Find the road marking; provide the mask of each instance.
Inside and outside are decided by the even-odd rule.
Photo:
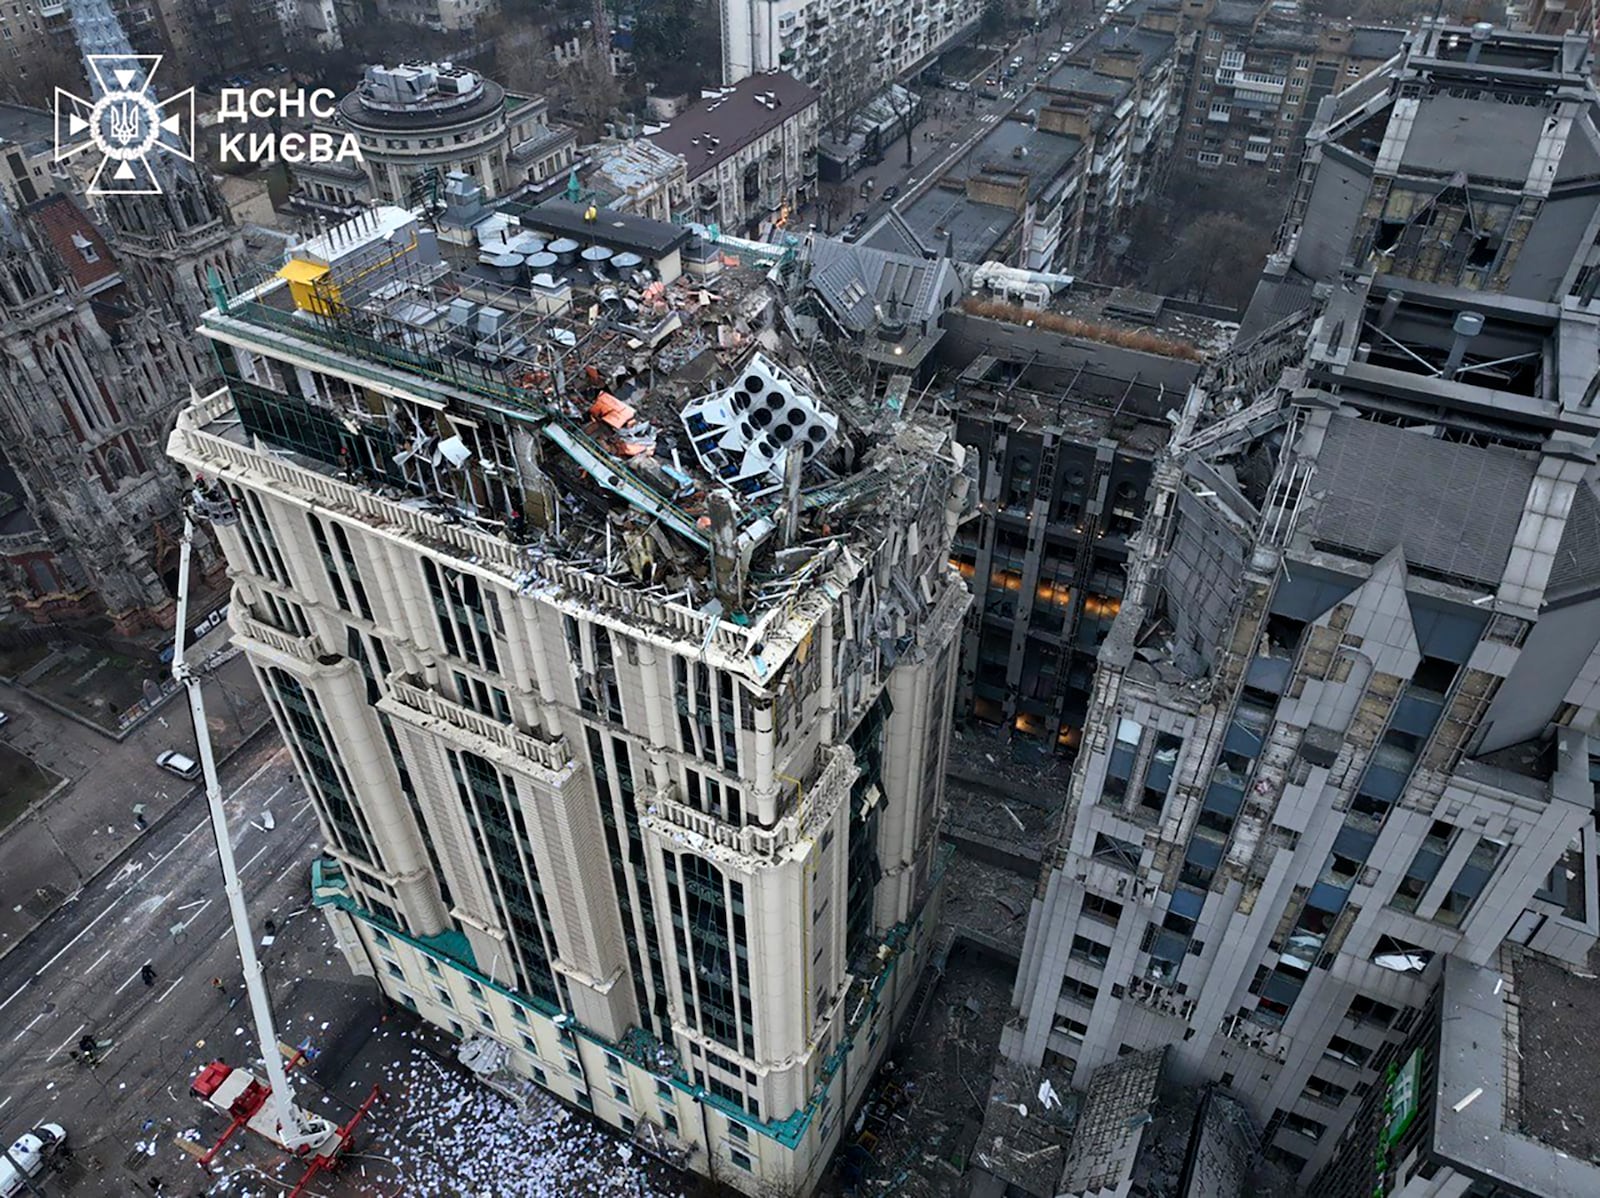
[[[49,1054],[46,1060],[53,1060],[67,1045],[75,1040],[87,1025],[87,1022],[81,1024]]]
[[[0,1003],[1,1012],[21,994],[33,980],[42,976],[47,969],[69,951],[133,891],[129,888],[112,898],[105,908],[85,927],[36,971],[31,978]],[[233,791],[229,798],[235,798],[258,777],[275,763],[287,750],[279,748],[248,778]],[[210,822],[206,818],[192,828],[175,846],[153,864],[160,865],[192,836]]]
[[[180,984],[183,979],[181,974],[180,977],[170,984],[154,1001],[158,1004]]]
[[[129,976],[117,989],[114,993],[119,994],[134,980],[140,976],[142,971],[142,965],[139,969],[135,969]]]
[[[14,1095],[9,1095],[2,1101],[0,1101],[0,1109],[2,1109],[11,1102]]]
[[[46,1016],[43,1011],[41,1013],[37,1015],[13,1037],[13,1042],[20,1039],[37,1023]]]
[[[213,900],[208,898],[201,903],[199,907],[181,926],[185,931],[200,916]]]
[[[92,973],[95,968],[105,960],[112,950],[108,948],[84,971],[85,975]]]
[[[256,860],[272,846],[270,844],[263,846],[239,868],[239,872],[242,876]]]

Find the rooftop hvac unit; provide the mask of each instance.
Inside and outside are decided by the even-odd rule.
[[[759,352],[750,359],[731,388],[688,404],[681,415],[697,455],[707,470],[748,497],[756,497],[781,487],[789,453],[800,453],[809,462],[825,449],[837,431],[838,417],[823,410],[806,390],[772,361]]]
[[[477,312],[477,330],[480,337],[487,338],[495,336],[509,320],[510,314],[501,309],[485,306]]]
[[[455,298],[450,301],[447,313],[447,321],[454,329],[471,328],[477,307],[474,303],[463,298]]]

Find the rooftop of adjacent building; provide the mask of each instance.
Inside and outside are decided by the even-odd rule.
[[[503,86],[472,70],[456,67],[449,63],[415,63],[369,66],[357,87],[338,102],[339,121],[354,128],[407,133],[458,126],[484,120],[504,110],[508,115],[537,102],[535,98],[509,93]]]
[[[998,121],[942,179],[908,205],[899,209],[900,218],[924,244],[942,249],[949,244],[957,261],[981,262],[1021,218],[1016,209],[971,198],[967,189],[967,180],[988,177],[1002,184],[1024,183],[1029,200],[1036,200],[1055,182],[1078,154],[1084,142],[1075,135],[1040,130],[1029,115],[1013,115]],[[1035,109],[1047,103],[1049,97],[1035,92],[1023,106],[1024,112],[1030,102]],[[868,244],[879,244],[881,221],[863,240]]]
[[[1594,960],[1585,971],[1519,949],[1504,950],[1500,966],[1474,966],[1453,956],[1445,961],[1441,998],[1437,1076],[1431,1092],[1422,1097],[1433,1107],[1433,1153],[1468,1173],[1491,1180],[1507,1192],[1550,1198],[1577,1198],[1600,1193],[1600,1078],[1586,1066],[1600,991]]]
[[[0,144],[9,143],[17,145],[32,153],[41,152],[53,146],[54,132],[54,116],[46,110],[8,103],[0,103]]]
[[[685,159],[688,178],[692,181],[798,114],[818,104],[821,93],[784,71],[748,76],[733,86],[712,93],[681,113],[650,139],[656,146]]]
[[[119,267],[101,231],[90,217],[69,196],[52,194],[25,208],[24,213],[48,241],[79,287],[89,295],[113,283],[119,276]]]
[[[583,152],[588,158],[590,166],[582,173],[585,187],[611,201],[654,189],[670,180],[681,166],[681,159],[644,137],[626,140],[605,142],[584,148]]]

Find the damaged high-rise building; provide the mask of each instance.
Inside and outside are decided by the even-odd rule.
[[[899,413],[825,380],[806,363],[819,326],[806,291],[810,255],[724,239],[713,245],[676,226],[624,214],[586,225],[580,207],[553,201],[520,215],[526,232],[549,240],[558,265],[531,277],[443,261],[433,231],[403,209],[379,208],[300,247],[274,276],[243,282],[202,318],[228,382],[181,415],[170,452],[233,509],[217,530],[235,579],[232,620],[312,796],[326,842],[313,892],[352,968],[466,1043],[474,1067],[512,1096],[541,1087],[635,1137],[644,1148],[752,1194],[809,1194],[915,992],[937,914],[944,866],[937,835],[965,586],[948,561],[969,482],[948,420]]]
[[[1340,1135],[1367,1097],[1366,1128],[1390,1117],[1371,1094],[1395,1083],[1396,1046],[1423,1044],[1418,1079],[1469,1077],[1458,1058],[1440,1062],[1433,997],[1481,1006],[1506,953],[1581,964],[1596,941],[1594,735],[1600,699],[1600,503],[1596,488],[1600,241],[1600,109],[1583,40],[1509,34],[1480,26],[1424,30],[1393,65],[1322,104],[1279,255],[1233,348],[1208,365],[1180,408],[1172,444],[1156,461],[1147,519],[1129,563],[1127,592],[1102,650],[1061,837],[1034,904],[1003,1053],[1017,1066],[1075,1088],[1119,1055],[1167,1046],[1166,1074],[1178,1084],[1220,1083],[1252,1114],[1266,1154],[1307,1183],[1334,1158],[1368,1158],[1373,1144],[1341,1148]],[[1383,1192],[1455,1153],[1459,1182],[1489,1157],[1458,1138],[1435,1158],[1395,1155],[1381,1163]],[[1473,1127],[1514,1130],[1494,1056],[1493,1110]],[[1372,1193],[1359,1168],[1331,1192]],[[1418,1182],[1406,1194],[1479,1192]],[[1478,1021],[1497,1039],[1498,1015]]]

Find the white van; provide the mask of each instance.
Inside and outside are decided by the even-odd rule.
[[[36,1177],[44,1171],[48,1159],[55,1154],[66,1141],[66,1130],[58,1124],[46,1123],[23,1135],[11,1144],[8,1157],[0,1157],[0,1198],[12,1198],[25,1192],[24,1175],[18,1171],[18,1164],[25,1170],[27,1179]]]

